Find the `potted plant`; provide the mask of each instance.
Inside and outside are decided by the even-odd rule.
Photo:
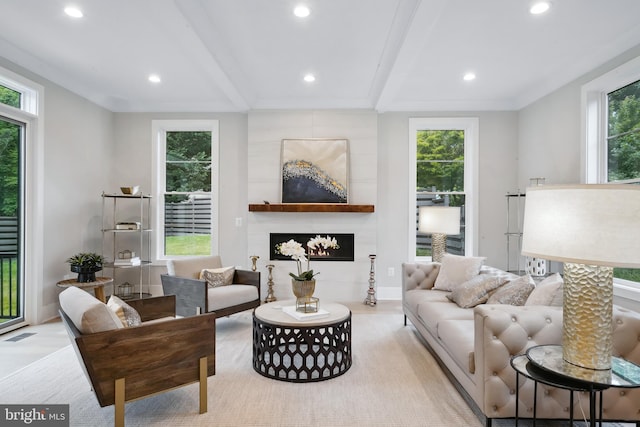
[[[307,300],[312,296],[315,289],[315,281],[314,277],[319,273],[310,269],[310,256],[324,254],[330,249],[338,249],[339,246],[335,238],[329,236],[323,237],[318,235],[308,241],[306,245],[307,250],[298,242],[292,239],[288,241],[276,245],[276,252],[290,257],[297,262],[297,274],[289,272],[289,274],[292,278],[292,286],[294,295],[299,299],[303,298]],[[303,263],[306,263],[306,270],[303,270]]]
[[[90,282],[94,282],[96,279],[95,273],[101,270],[104,260],[102,256],[95,253],[78,253],[67,259],[66,262],[70,264],[70,270],[75,273],[78,273],[77,281],[83,283]]]

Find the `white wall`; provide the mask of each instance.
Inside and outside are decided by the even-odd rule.
[[[36,214],[43,216],[42,274],[37,276],[36,280],[25,284],[28,294],[37,301],[29,317],[32,322],[39,323],[57,316],[58,289],[55,284],[69,273],[69,265],[64,262],[69,256],[81,251],[100,251],[100,195],[107,179],[113,139],[113,114],[83,98],[5,60],[0,57],[0,65],[37,83],[44,87],[44,132],[43,211]]]
[[[350,203],[377,205],[377,113],[370,111],[271,111],[267,112],[250,112],[248,138],[249,143],[248,160],[248,203],[261,203],[265,200],[275,203],[280,203],[280,154],[281,140],[288,138],[348,138],[350,147]],[[248,215],[248,243],[249,255],[259,255],[258,265],[264,272],[264,266],[270,262],[275,265],[273,272],[275,297],[279,299],[293,298],[289,273],[295,269],[294,261],[269,261],[269,233],[355,233],[355,262],[339,262],[325,261],[311,266],[316,271],[320,271],[314,295],[321,299],[346,302],[364,300],[368,284],[370,264],[369,254],[376,254],[377,225],[377,213],[254,213]],[[263,295],[266,291],[265,280],[267,275],[263,273]]]

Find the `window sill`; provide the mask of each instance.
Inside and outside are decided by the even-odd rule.
[[[640,287],[638,287],[624,283],[616,282],[614,285],[614,296],[626,299],[633,301],[640,302]]]

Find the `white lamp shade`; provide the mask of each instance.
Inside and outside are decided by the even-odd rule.
[[[455,235],[460,234],[460,207],[438,206],[421,206],[419,209],[419,219],[418,230],[423,233],[437,233],[449,235]]]
[[[614,267],[640,268],[640,186],[617,184],[586,184],[588,185],[531,187],[527,189],[523,228],[522,254],[529,256],[564,262]]]

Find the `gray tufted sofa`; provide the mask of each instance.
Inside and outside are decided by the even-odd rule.
[[[409,319],[430,350],[437,358],[474,410],[481,412],[488,427],[494,418],[513,418],[515,414],[515,393],[516,375],[510,364],[511,356],[524,353],[530,346],[561,343],[562,329],[562,308],[550,306],[481,305],[468,309],[462,308],[445,297],[448,292],[432,289],[441,264],[404,263],[402,267],[402,296],[405,321]],[[614,305],[614,354],[640,365],[640,314]],[[640,389],[610,388],[603,393],[603,419],[633,422],[640,427]],[[569,391],[538,385],[537,418],[569,419]],[[533,381],[520,379],[519,417],[533,417]],[[588,394],[577,393],[573,409],[576,420],[584,419],[584,414],[589,414]],[[490,267],[483,267],[480,274],[515,275]]]

